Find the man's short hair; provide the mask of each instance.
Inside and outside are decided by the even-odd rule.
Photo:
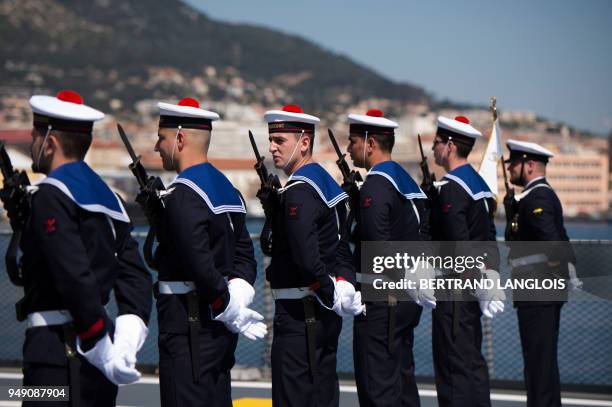
[[[467,158],[473,147],[473,145],[468,145],[468,144],[456,139],[457,138],[453,138],[452,140],[454,145],[456,146],[457,156],[460,158]],[[449,139],[449,137],[443,134],[438,133],[437,135],[444,143],[448,143]]]
[[[91,145],[92,141],[92,134],[90,133],[72,132],[56,130],[52,130],[52,134],[57,138],[62,149],[64,156],[72,159],[83,160]],[[45,134],[46,129],[44,129],[39,133]]]
[[[467,158],[472,149],[472,147],[462,143],[454,143],[457,148],[457,153],[458,157],[463,158]]]
[[[374,139],[375,139],[381,150],[385,152],[391,153],[394,146],[395,140],[395,136],[385,135],[384,135],[373,134],[368,136]]]

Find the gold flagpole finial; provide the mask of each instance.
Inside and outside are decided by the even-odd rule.
[[[496,119],[497,121],[497,113],[496,102],[496,98],[494,95],[490,100],[491,106],[490,108],[493,115],[494,122]]]

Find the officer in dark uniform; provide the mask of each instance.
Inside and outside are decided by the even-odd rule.
[[[434,367],[439,406],[490,406],[490,394],[488,368],[481,351],[482,333],[480,317],[482,313],[490,317],[503,310],[503,292],[481,290],[476,293],[476,299],[467,293],[437,292],[438,304],[433,312],[432,332]],[[481,133],[470,125],[467,118],[459,116],[454,119],[439,117],[433,149],[436,164],[444,167],[447,173],[438,184],[438,196],[432,206],[431,223],[432,240],[453,242],[470,241],[495,242],[496,238],[493,214],[495,202],[494,197],[484,180],[467,162],[467,158],[477,138],[481,138]],[[499,278],[498,270],[499,256],[495,244],[478,243],[478,247],[465,247],[443,244],[440,254],[480,256],[483,246],[487,248],[487,270],[466,270],[460,275],[449,269],[448,278],[479,278],[483,275],[493,279]],[[449,298],[454,301],[441,301],[442,297]]]
[[[29,386],[70,386],[70,402],[61,405],[114,406],[118,384],[127,384],[138,380],[141,374],[135,369],[136,355],[146,337],[151,305],[151,278],[140,257],[137,244],[130,234],[132,227],[121,200],[83,160],[92,140],[93,122],[103,118],[104,114],[85,105],[79,93],[65,90],[54,96],[33,96],[29,101],[34,113],[31,150],[33,171],[48,175],[31,192],[31,208],[21,241],[23,273],[25,296],[18,304],[18,318],[27,318],[26,340],[23,349],[23,384]],[[105,308],[114,289],[119,313],[114,325]],[[37,405],[36,401],[23,404]]]
[[[380,110],[371,109],[365,114],[349,114],[349,142],[348,151],[356,167],[366,168],[369,172],[360,192],[360,204],[357,229],[361,241],[414,241],[429,240],[428,215],[425,206],[427,197],[407,172],[396,162],[392,160],[391,153],[395,142],[394,129],[398,127],[397,123],[385,118]],[[354,352],[355,374],[360,406],[419,406],[420,402],[414,372],[413,343],[415,327],[419,324],[422,307],[435,308],[433,290],[416,290],[409,292],[414,301],[401,301],[390,295],[388,301],[366,301],[366,312],[354,318]],[[357,280],[361,286],[372,283],[374,274],[357,273]],[[361,246],[357,241],[355,255],[356,268],[360,266]]]
[[[160,154],[164,169],[179,173],[174,182],[161,194],[165,209],[158,236],[159,245],[155,253],[155,261],[159,271],[159,280],[156,284],[159,329],[160,379],[161,402],[163,406],[232,406],[230,370],[234,364],[234,356],[239,332],[253,340],[262,338],[267,331],[262,316],[248,307],[254,296],[253,284],[256,277],[256,266],[252,242],[245,224],[245,205],[239,193],[225,176],[207,161],[213,120],[219,119],[218,114],[201,108],[198,102],[191,98],[184,98],[177,104],[159,103],[160,113],[158,139],[154,150]]]
[[[274,334],[272,349],[272,388],[273,406],[337,406],[339,402],[339,388],[336,370],[336,353],[342,322],[340,315],[362,311],[360,298],[355,299],[354,276],[346,229],[346,208],[347,196],[329,174],[318,164],[313,162],[312,151],[316,124],[320,119],[307,114],[297,105],[289,105],[280,110],[270,110],[264,115],[269,127],[270,152],[276,168],[282,169],[289,178],[284,188],[279,191],[276,215],[272,220],[273,243],[271,263],[266,272],[275,299]],[[343,302],[349,307],[343,311]]]
[[[519,243],[511,244],[510,254],[513,278],[531,277],[544,278],[563,278],[572,277],[572,281],[576,281],[575,268],[575,257],[570,245],[564,242],[569,241],[563,222],[562,206],[555,192],[546,180],[546,164],[553,154],[543,147],[531,142],[508,140],[507,145],[511,155],[507,161],[511,183],[524,188],[523,192],[515,196],[510,239],[517,241],[540,241],[553,243],[540,245],[535,244],[523,245]],[[566,297],[566,290],[558,291],[555,295],[552,290],[545,295],[533,294],[529,297],[515,298],[524,363],[524,373],[528,407],[548,407],[561,406],[560,383],[557,355],[557,347],[559,332],[560,312]]]

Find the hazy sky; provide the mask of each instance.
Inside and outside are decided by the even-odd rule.
[[[214,19],[230,22],[245,22],[299,35],[335,52],[344,54],[394,80],[408,82],[422,86],[436,97],[486,105],[491,95],[497,96],[499,110],[529,110],[548,118],[563,120],[577,127],[606,134],[612,131],[612,0],[485,0],[443,1],[385,0],[367,1],[357,0],[261,1],[227,0],[221,1],[185,0]]]

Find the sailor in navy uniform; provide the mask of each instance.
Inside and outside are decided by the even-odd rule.
[[[220,119],[218,114],[201,108],[196,99],[184,98],[176,104],[159,103],[160,114],[158,140],[154,150],[160,154],[164,169],[177,172],[178,176],[163,194],[164,213],[158,237],[159,245],[155,253],[159,274],[156,290],[159,329],[160,379],[161,402],[163,406],[232,406],[230,370],[234,364],[234,356],[239,332],[251,340],[263,338],[267,330],[260,314],[248,308],[253,299],[256,267],[252,242],[245,224],[245,205],[239,193],[225,176],[209,162],[207,156],[213,121]]]
[[[515,195],[516,213],[512,227],[512,240],[533,242],[538,241],[552,242],[546,246],[534,244],[525,245],[520,243],[511,244],[510,260],[513,278],[572,278],[569,282],[572,287],[579,287],[581,283],[577,278],[575,270],[575,259],[563,222],[563,215],[561,203],[555,192],[546,179],[546,165],[554,153],[535,143],[512,140],[507,140],[507,146],[510,151],[510,158],[506,161],[512,184],[525,188],[522,193]],[[528,407],[546,407],[561,406],[560,382],[557,358],[557,347],[559,332],[560,313],[567,294],[566,290],[547,290],[546,296],[533,293],[528,297],[515,298],[514,304],[517,310],[524,365],[524,375]]]
[[[351,263],[346,216],[347,195],[321,165],[312,161],[312,150],[316,124],[320,119],[304,113],[299,106],[289,105],[280,110],[271,110],[264,114],[269,127],[270,152],[276,167],[290,177],[279,195],[279,210],[272,221],[274,240],[270,265],[266,272],[275,299],[274,334],[272,348],[272,388],[273,406],[337,406],[339,402],[339,388],[336,370],[336,354],[343,316],[362,312],[361,298],[354,291],[354,270]]]
[[[436,164],[444,167],[447,173],[438,184],[439,194],[432,207],[431,222],[432,240],[453,242],[470,241],[492,242],[488,244],[482,243],[465,248],[454,244],[441,246],[441,254],[483,256],[483,248],[487,254],[485,270],[471,269],[459,274],[450,269],[447,277],[478,278],[485,277],[495,280],[499,278],[499,254],[495,243],[496,237],[493,216],[495,202],[494,196],[483,179],[466,160],[477,138],[482,137],[481,133],[470,125],[467,118],[459,116],[454,119],[439,117],[437,130],[432,149]],[[503,290],[476,290],[473,297],[467,293],[441,292],[432,318],[432,334],[434,367],[439,406],[490,406],[490,390],[487,364],[481,352],[482,334],[480,318],[482,314],[490,318],[503,310]],[[441,301],[443,295],[454,301]]]
[[[357,229],[360,241],[414,241],[429,240],[428,215],[425,206],[427,197],[412,178],[391,156],[395,140],[394,132],[398,124],[384,117],[381,110],[371,109],[365,114],[349,114],[349,142],[348,151],[355,166],[368,169],[368,173],[360,192],[360,204]],[[415,289],[408,292],[415,301],[404,301],[390,295],[388,301],[365,301],[366,312],[354,318],[354,342],[353,349],[356,381],[360,406],[419,406],[420,402],[414,372],[413,344],[414,330],[419,323],[422,307],[435,308],[433,291]],[[361,288],[366,284],[372,284],[373,274],[362,272],[356,275]],[[361,243],[356,242],[355,265],[359,270],[360,264]]]
[[[121,200],[83,160],[92,140],[93,122],[103,118],[104,114],[84,104],[81,96],[75,92],[64,90],[55,96],[32,96],[29,102],[34,114],[31,149],[33,170],[47,175],[31,193],[31,210],[21,241],[25,297],[18,303],[18,318],[27,318],[26,340],[23,349],[23,383],[27,386],[70,386],[70,401],[60,405],[114,406],[118,384],[130,384],[141,377],[135,368],[136,356],[146,337],[151,305],[151,277],[140,257],[137,244],[130,234],[132,227]],[[114,324],[105,311],[112,289],[115,293],[119,314]],[[38,405],[35,401],[23,405]]]

